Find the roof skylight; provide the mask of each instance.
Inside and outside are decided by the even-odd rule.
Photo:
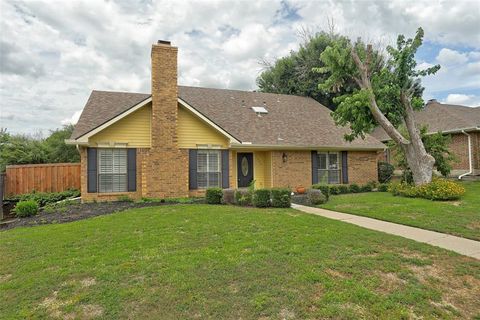
[[[267,114],[268,112],[268,110],[264,107],[252,107],[252,109],[255,113],[260,114]]]

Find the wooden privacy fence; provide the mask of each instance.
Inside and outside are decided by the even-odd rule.
[[[6,166],[5,187],[5,196],[9,196],[19,194],[29,193],[33,191],[40,192],[61,192],[71,188],[80,189],[80,171],[81,173],[80,163],[55,163],[51,164],[40,164],[18,165]]]

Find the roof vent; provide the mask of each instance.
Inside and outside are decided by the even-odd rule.
[[[265,107],[261,106],[262,107],[252,107],[252,110],[256,113],[258,114],[256,115],[267,114],[268,112],[268,111]]]

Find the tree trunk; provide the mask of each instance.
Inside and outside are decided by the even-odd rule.
[[[414,183],[415,185],[419,185],[431,182],[433,170],[434,163],[435,161],[433,157],[424,151],[423,153],[416,148],[412,143],[405,145],[401,145],[404,150],[407,162],[409,167],[412,172]]]
[[[412,172],[415,185],[418,185],[431,182],[435,158],[426,152],[420,133],[416,125],[414,117],[414,113],[408,93],[402,91],[401,96],[401,101],[405,109],[405,122],[410,138],[410,144],[406,145],[404,149],[405,151],[407,162]]]

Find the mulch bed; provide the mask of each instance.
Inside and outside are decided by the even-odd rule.
[[[180,204],[181,203],[169,202],[164,202],[160,201],[156,202],[145,202],[141,203],[129,202],[122,202],[119,201],[115,202],[81,203],[76,203],[58,207],[52,212],[46,212],[42,210],[40,213],[34,216],[22,218],[13,218],[0,222],[0,231],[7,230],[23,226],[32,226],[57,223],[64,223],[86,219],[92,217],[110,214],[135,208],[151,207],[155,206]],[[195,200],[191,203],[198,203],[201,201]]]

